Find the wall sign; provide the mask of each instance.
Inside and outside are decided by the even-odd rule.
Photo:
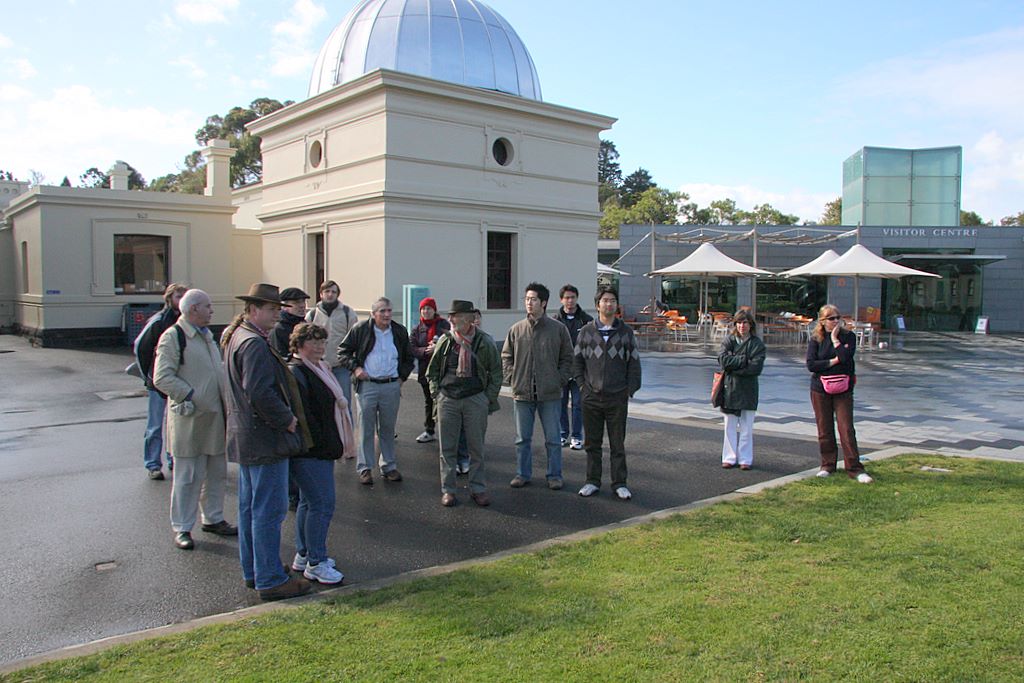
[[[979,316],[977,319],[975,333],[978,334],[988,334],[989,318],[986,316]]]

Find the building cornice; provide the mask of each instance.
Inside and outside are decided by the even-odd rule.
[[[395,71],[380,69],[305,100],[268,114],[248,124],[247,128],[255,135],[262,135],[281,126],[298,122],[342,102],[374,94],[379,91],[399,90],[422,95],[441,97],[467,104],[523,113],[603,130],[609,129],[616,122],[616,118],[490,90],[465,86]]]
[[[191,194],[155,192],[132,190],[125,191],[96,188],[74,188],[47,186],[38,186],[14,200],[7,208],[4,216],[11,218],[36,206],[78,206],[135,211],[176,211],[233,214],[238,208],[223,199]]]

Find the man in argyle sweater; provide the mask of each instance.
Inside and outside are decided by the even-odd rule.
[[[587,460],[587,481],[578,493],[585,497],[593,496],[600,489],[602,473],[602,444],[605,427],[609,436],[611,488],[620,500],[628,500],[633,496],[626,485],[627,471],[624,442],[629,398],[641,388],[641,368],[635,337],[631,328],[616,317],[618,302],[616,289],[609,287],[600,287],[595,298],[599,318],[587,324],[580,331],[574,351],[573,376],[581,387],[583,419]]]

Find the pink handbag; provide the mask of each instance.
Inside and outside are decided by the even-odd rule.
[[[820,378],[825,392],[829,394],[841,394],[847,392],[850,388],[850,375],[844,375],[822,376]]]

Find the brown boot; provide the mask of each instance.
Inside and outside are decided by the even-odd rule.
[[[271,601],[291,598],[301,596],[310,592],[311,586],[309,582],[303,579],[295,577],[290,577],[287,581],[280,585],[272,588],[259,590],[260,598],[265,601]]]

